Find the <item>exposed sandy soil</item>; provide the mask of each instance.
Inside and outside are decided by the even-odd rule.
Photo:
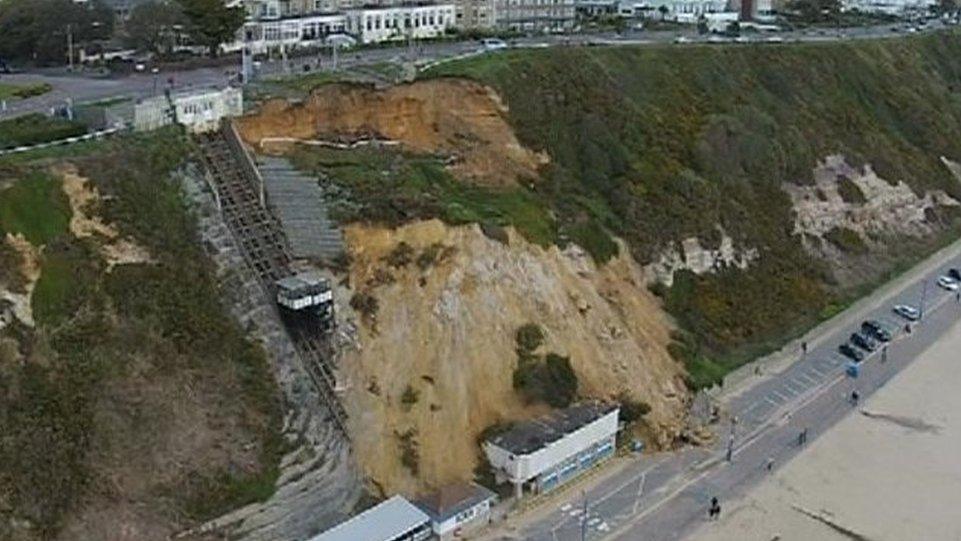
[[[99,193],[89,180],[79,175],[75,167],[69,164],[60,166],[55,171],[63,179],[63,191],[67,195],[72,211],[69,229],[77,238],[100,237],[103,241],[100,245],[100,251],[108,266],[108,270],[119,264],[146,263],[152,259],[148,251],[131,240],[121,237],[115,228],[105,222],[93,212],[100,199]]]
[[[33,246],[22,234],[13,235],[8,233],[3,240],[17,253],[20,259],[19,274],[19,283],[10,285],[0,284],[0,300],[8,301],[11,305],[13,315],[22,323],[29,326],[34,324],[30,299],[41,270],[40,263],[41,249]]]
[[[438,154],[455,158],[449,169],[459,177],[494,186],[508,185],[520,180],[537,179],[537,169],[547,161],[547,155],[536,153],[522,146],[507,121],[507,108],[492,89],[471,81],[451,79],[439,79],[394,86],[381,90],[368,86],[341,84],[324,85],[315,90],[303,104],[291,104],[283,100],[275,100],[264,104],[256,114],[238,119],[237,124],[240,134],[246,142],[262,150],[261,141],[267,138],[318,139],[354,139],[374,136],[400,142],[408,150],[418,153]],[[290,144],[270,147],[275,151],[281,151]]]
[[[478,226],[450,227],[428,220],[393,230],[355,225],[346,229],[347,246],[352,256],[350,282],[354,288],[370,293],[380,302],[375,321],[359,325],[359,349],[345,353],[340,361],[341,379],[348,387],[345,397],[360,465],[373,480],[388,491],[411,493],[454,480],[471,478],[478,454],[477,435],[486,427],[498,421],[528,418],[544,411],[544,406],[526,406],[512,388],[512,374],[516,365],[515,330],[529,321],[542,325],[547,336],[543,350],[569,355],[580,382],[581,396],[611,398],[623,391],[650,404],[651,444],[669,442],[680,428],[688,395],[681,379],[683,368],[668,355],[670,324],[643,280],[641,268],[626,254],[599,268],[580,249],[539,248],[511,232],[510,247],[485,237]],[[442,256],[424,271],[414,262],[398,270],[382,260],[401,240],[412,246],[415,258],[435,242],[445,247]],[[420,456],[417,479],[400,463],[398,434],[414,428]],[[409,384],[420,396],[412,407],[404,407],[400,398]]]
[[[961,393],[956,392],[961,383],[957,352],[961,346],[961,325],[956,325],[949,333],[865,402],[862,413],[849,416],[739,502],[728,503],[729,513],[718,522],[706,525],[692,538],[701,541],[806,541],[811,540],[842,541],[961,540],[961,515],[957,511],[957,498],[961,491]]]

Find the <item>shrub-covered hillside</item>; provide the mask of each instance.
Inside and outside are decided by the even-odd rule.
[[[280,436],[281,404],[263,349],[248,339],[223,306],[214,267],[204,254],[177,178],[170,176],[192,153],[188,139],[173,129],[56,151],[72,157],[35,160],[30,155],[0,163],[0,539],[110,539],[122,534],[131,539],[166,539],[175,532],[272,493],[284,444]]]
[[[938,221],[939,233],[909,247],[892,237],[870,283],[837,283],[823,260],[808,255],[794,229],[792,204],[783,183],[810,184],[815,166],[828,155],[842,154],[855,166],[870,164],[880,177],[893,183],[903,179],[918,195],[935,188],[958,198],[961,186],[940,161],[941,156],[961,160],[961,35],[945,33],[908,39],[806,45],[576,48],[508,51],[444,65],[428,73],[430,77],[453,76],[473,78],[496,88],[508,105],[510,121],[524,146],[548,152],[551,160],[536,191],[546,198],[558,218],[561,232],[592,249],[591,238],[604,243],[600,228],[627,240],[637,260],[648,264],[681,239],[697,236],[706,247],[720,243],[719,225],[739,247],[756,249],[758,256],[746,269],[728,268],[715,274],[677,273],[673,286],[663,291],[668,307],[683,327],[675,352],[687,360],[696,383],[704,383],[752,355],[765,351],[827,315],[892,271],[944,242],[957,223],[955,214]]]

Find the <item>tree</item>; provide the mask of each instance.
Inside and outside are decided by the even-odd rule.
[[[189,22],[189,31],[195,40],[209,49],[211,56],[217,56],[220,45],[233,39],[245,18],[245,13],[243,7],[227,7],[223,0],[177,0]]]
[[[665,5],[661,4],[657,9],[660,15],[660,19],[661,21],[665,20],[666,16],[669,12],[669,8]]]
[[[43,64],[63,63],[67,60],[68,42],[71,37],[76,48],[90,41],[106,39],[112,34],[114,20],[113,11],[101,0],[97,0],[84,4],[79,4],[70,0],[7,0],[0,3],[0,57],[17,61],[31,61]]]
[[[125,26],[126,33],[125,40],[129,45],[138,49],[158,53],[170,53],[178,38],[181,29],[187,27],[187,20],[179,4],[160,0],[149,0],[148,2],[137,5],[131,12]]]

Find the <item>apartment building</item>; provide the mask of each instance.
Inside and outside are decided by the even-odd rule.
[[[575,0],[495,0],[495,12],[494,16],[497,27],[501,29],[525,32],[563,32],[572,30],[575,25]]]
[[[346,10],[346,31],[358,38],[361,43],[373,43],[396,40],[413,39],[424,39],[442,36],[456,25],[455,6],[451,4],[409,4],[382,7],[372,6]]]

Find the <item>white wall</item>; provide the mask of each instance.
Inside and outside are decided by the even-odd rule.
[[[619,409],[616,409],[606,415],[570,434],[528,455],[514,456],[510,452],[495,445],[485,442],[484,447],[488,459],[495,468],[507,474],[512,482],[525,482],[552,468],[588,448],[599,441],[609,438],[617,433]]]
[[[454,4],[439,4],[422,6],[404,6],[351,10],[347,11],[347,31],[359,38],[362,43],[373,43],[405,39],[409,36],[414,39],[421,39],[438,37],[444,34],[446,30],[454,27],[456,21]]]

